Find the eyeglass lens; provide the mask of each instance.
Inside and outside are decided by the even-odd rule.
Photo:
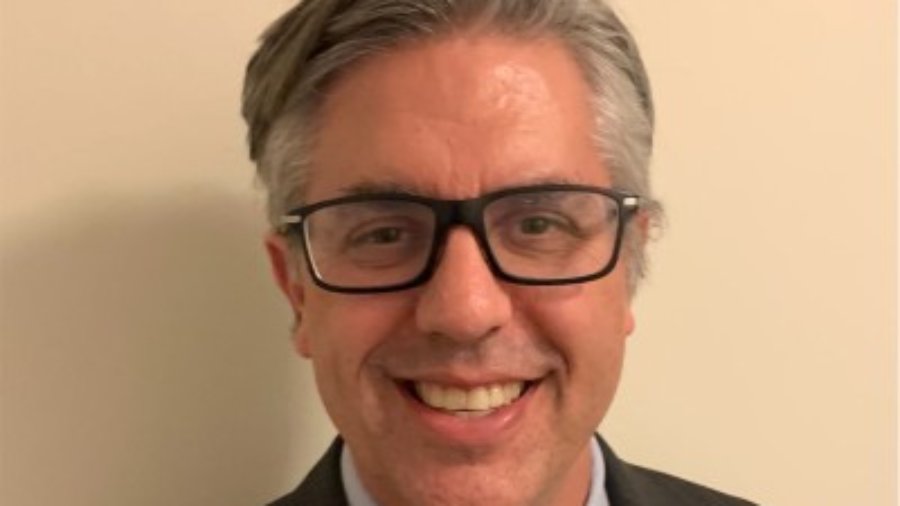
[[[483,210],[483,223],[490,254],[501,271],[513,277],[537,280],[570,279],[594,274],[605,268],[612,259],[618,232],[618,204],[614,199],[599,193],[567,190],[563,191],[544,191],[512,194],[490,201]],[[312,267],[318,277],[328,284],[348,288],[363,288],[396,285],[411,281],[423,272],[432,256],[438,220],[434,209],[423,203],[399,200],[372,200],[339,204],[319,209],[307,216],[304,229]]]

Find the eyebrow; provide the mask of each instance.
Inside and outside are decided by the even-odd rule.
[[[393,193],[424,196],[431,192],[425,192],[410,185],[391,181],[379,181],[369,180],[351,184],[340,189],[340,194],[349,196],[377,194],[382,193]],[[492,188],[482,193],[482,195],[514,188],[542,185],[561,184],[587,184],[583,181],[579,181],[568,177],[554,176],[548,176],[514,182],[516,183],[507,184]]]

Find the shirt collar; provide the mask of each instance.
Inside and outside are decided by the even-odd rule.
[[[349,447],[345,444],[342,448],[340,460],[342,482],[347,496],[349,506],[378,506],[365,489],[360,480]],[[604,486],[605,482],[606,472],[602,450],[596,438],[591,437],[592,471],[590,491],[585,506],[609,506],[608,496]]]
[[[340,460],[342,481],[347,498],[349,506],[378,506],[365,489],[362,484],[357,473],[355,464],[348,446],[344,444],[341,450]]]
[[[605,461],[602,449],[597,438],[592,436],[591,441],[592,465],[592,473],[590,490],[585,506],[610,506],[609,499],[605,488],[606,476],[606,472]]]

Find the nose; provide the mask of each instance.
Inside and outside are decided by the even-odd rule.
[[[511,317],[512,312],[510,296],[490,271],[475,237],[468,229],[456,228],[448,233],[441,257],[432,277],[424,287],[417,302],[416,320],[419,330],[429,335],[439,336],[461,342],[480,340],[489,336],[505,325]]]

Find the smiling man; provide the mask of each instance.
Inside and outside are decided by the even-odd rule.
[[[653,110],[647,80],[633,39],[601,0],[306,0],[283,16],[264,35],[262,45],[248,67],[243,110],[250,129],[251,156],[267,189],[272,233],[265,239],[275,277],[297,317],[293,337],[298,352],[312,361],[321,398],[341,436],[297,490],[274,504],[380,506],[465,505],[735,505],[748,503],[678,479],[623,463],[594,432],[610,406],[620,377],[626,341],[634,326],[630,301],[642,272],[644,238],[660,216],[647,178],[653,131]]]

